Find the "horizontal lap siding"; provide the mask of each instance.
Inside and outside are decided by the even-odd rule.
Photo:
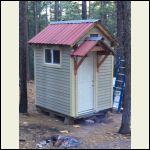
[[[112,66],[112,62],[113,56],[111,55],[106,58],[106,59],[102,64],[99,69],[99,72],[97,74],[97,83],[98,87],[97,92],[97,109],[98,111],[103,110],[109,108],[113,107],[112,106],[112,72],[113,70]]]
[[[40,106],[63,114],[70,115],[70,56],[70,51],[68,50],[62,50],[62,61],[61,68],[59,68],[47,66],[44,65],[43,56],[43,48],[38,48],[35,49],[36,67],[35,65],[36,69],[36,78],[36,105],[38,105]]]

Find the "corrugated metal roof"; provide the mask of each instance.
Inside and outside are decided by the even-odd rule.
[[[58,24],[50,24],[44,29],[31,39],[28,43],[35,44],[56,44],[71,45],[73,44],[83,35],[90,29],[93,27],[94,27],[94,22],[88,22],[90,23],[85,22],[83,23],[74,23],[68,24],[70,23]]]
[[[82,57],[86,55],[97,43],[99,41],[94,41],[96,40],[92,41],[86,41],[81,44],[71,55],[72,56],[77,56]]]

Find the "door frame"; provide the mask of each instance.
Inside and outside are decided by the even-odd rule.
[[[97,53],[95,52],[91,52],[93,56],[93,78],[94,82],[93,93],[93,113],[96,112],[97,107],[96,109],[97,103],[97,71],[95,70],[97,70],[96,66],[97,60],[97,56],[96,58]],[[75,88],[75,115],[76,117],[80,116],[78,113],[78,73],[77,71],[77,75],[76,75],[74,84]],[[87,112],[85,115],[88,114]],[[89,113],[91,113],[90,111]]]

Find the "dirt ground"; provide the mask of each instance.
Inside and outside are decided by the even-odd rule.
[[[122,135],[118,133],[119,127],[120,129],[121,119],[121,114],[115,113],[110,113],[109,117],[101,122],[96,122],[92,124],[87,124],[80,122],[78,122],[79,127],[75,127],[72,125],[64,125],[63,122],[62,118],[58,117],[53,117],[53,118],[45,114],[36,111],[34,95],[34,83],[35,82],[31,81],[28,84],[28,114],[26,115],[20,114],[19,119],[20,117],[20,129],[19,140],[20,138],[19,145],[20,149],[37,149],[36,144],[45,139],[53,135],[69,135],[73,137],[74,137],[80,141],[80,145],[75,149],[131,149],[131,136],[129,135]],[[58,147],[54,146],[50,144],[43,148],[44,149],[61,149]],[[59,131],[67,130],[69,132],[67,133],[62,133]]]

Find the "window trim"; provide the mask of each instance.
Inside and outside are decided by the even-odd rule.
[[[61,50],[56,48],[57,49],[51,48],[44,48],[43,56],[44,58],[43,57],[44,62],[44,66],[56,67],[60,68],[62,64],[62,54]],[[53,63],[54,58],[53,57],[53,50],[56,50],[60,52],[60,63],[59,64]],[[51,58],[52,62],[50,63],[46,62],[45,56],[45,52],[46,50],[50,50],[51,51],[51,55],[52,57]]]
[[[90,32],[90,37],[99,37],[99,36],[100,35],[97,33],[91,33]],[[98,36],[92,36],[91,35],[99,35]]]

